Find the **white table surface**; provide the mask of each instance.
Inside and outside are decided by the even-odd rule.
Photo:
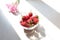
[[[60,30],[51,22],[45,17],[35,8],[27,2],[25,1],[21,1],[21,4],[19,4],[19,8],[18,6],[20,12],[26,12],[26,13],[32,10],[32,12],[37,13],[40,17],[40,25],[42,25],[44,27],[46,36],[40,40],[60,40]],[[2,5],[1,7],[1,5],[0,3],[1,8],[0,6],[1,10],[3,11],[3,14],[12,26],[16,32],[17,34],[21,39],[22,40],[26,40],[24,39],[29,40],[24,33],[23,29],[20,25],[19,22],[21,17],[19,16],[21,15],[15,16],[13,14],[9,13],[7,8],[5,4],[2,2],[1,1]]]
[[[41,0],[44,2],[54,9],[58,12],[60,13],[60,7],[59,3],[60,5],[60,0]]]

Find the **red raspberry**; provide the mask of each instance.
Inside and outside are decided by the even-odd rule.
[[[36,16],[31,17],[33,18],[38,18],[37,14]]]
[[[26,24],[26,22],[22,22],[24,21],[20,22],[21,24],[21,25],[25,26]]]
[[[37,14],[36,16],[33,17],[38,18]]]
[[[29,15],[30,17],[33,16],[32,12],[30,12]]]
[[[28,20],[30,17],[28,16],[23,16],[22,19],[24,21]]]
[[[23,21],[27,19],[24,19],[27,17],[23,16],[22,19]]]
[[[29,16],[25,16],[25,18],[27,21],[30,17]]]
[[[28,18],[27,23],[29,23],[33,20],[31,19],[29,19]]]
[[[34,25],[35,24],[38,22],[38,18],[33,18]]]
[[[30,27],[30,25],[24,21],[20,21],[21,25],[25,27]]]
[[[20,21],[21,24],[23,21]]]
[[[26,23],[25,27],[30,27],[30,24]]]

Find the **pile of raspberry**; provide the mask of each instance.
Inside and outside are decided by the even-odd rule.
[[[35,15],[34,17],[32,12],[29,12],[29,14],[25,16],[22,16],[22,20],[20,22],[21,25],[28,28],[31,27],[32,27],[37,24],[39,20],[37,15]]]

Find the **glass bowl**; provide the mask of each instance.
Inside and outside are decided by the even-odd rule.
[[[25,27],[20,24],[23,28],[24,29],[28,30],[32,30],[37,27],[38,27],[39,22],[38,20],[37,24],[33,25],[35,26],[29,27]],[[21,14],[21,18],[22,20],[22,16],[28,15],[28,13],[23,13]],[[36,14],[35,15],[32,11],[33,15],[34,17]],[[39,17],[38,14],[37,16]],[[39,18],[38,19],[39,21]]]

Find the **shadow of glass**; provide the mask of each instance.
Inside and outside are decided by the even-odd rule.
[[[38,26],[35,30],[39,33],[44,37],[46,36],[45,33],[45,28],[44,30],[43,26],[38,25]]]
[[[27,0],[29,3],[37,9],[40,11],[38,12],[40,12],[47,18],[55,25],[60,29],[60,13],[59,13],[51,7],[45,3],[40,0],[41,1],[37,0],[39,1],[32,0],[34,1],[30,0]]]
[[[27,37],[31,40],[39,40],[44,37],[46,36],[45,33],[45,28],[44,30],[43,26],[38,25],[35,29],[31,30],[24,30],[25,33]]]

